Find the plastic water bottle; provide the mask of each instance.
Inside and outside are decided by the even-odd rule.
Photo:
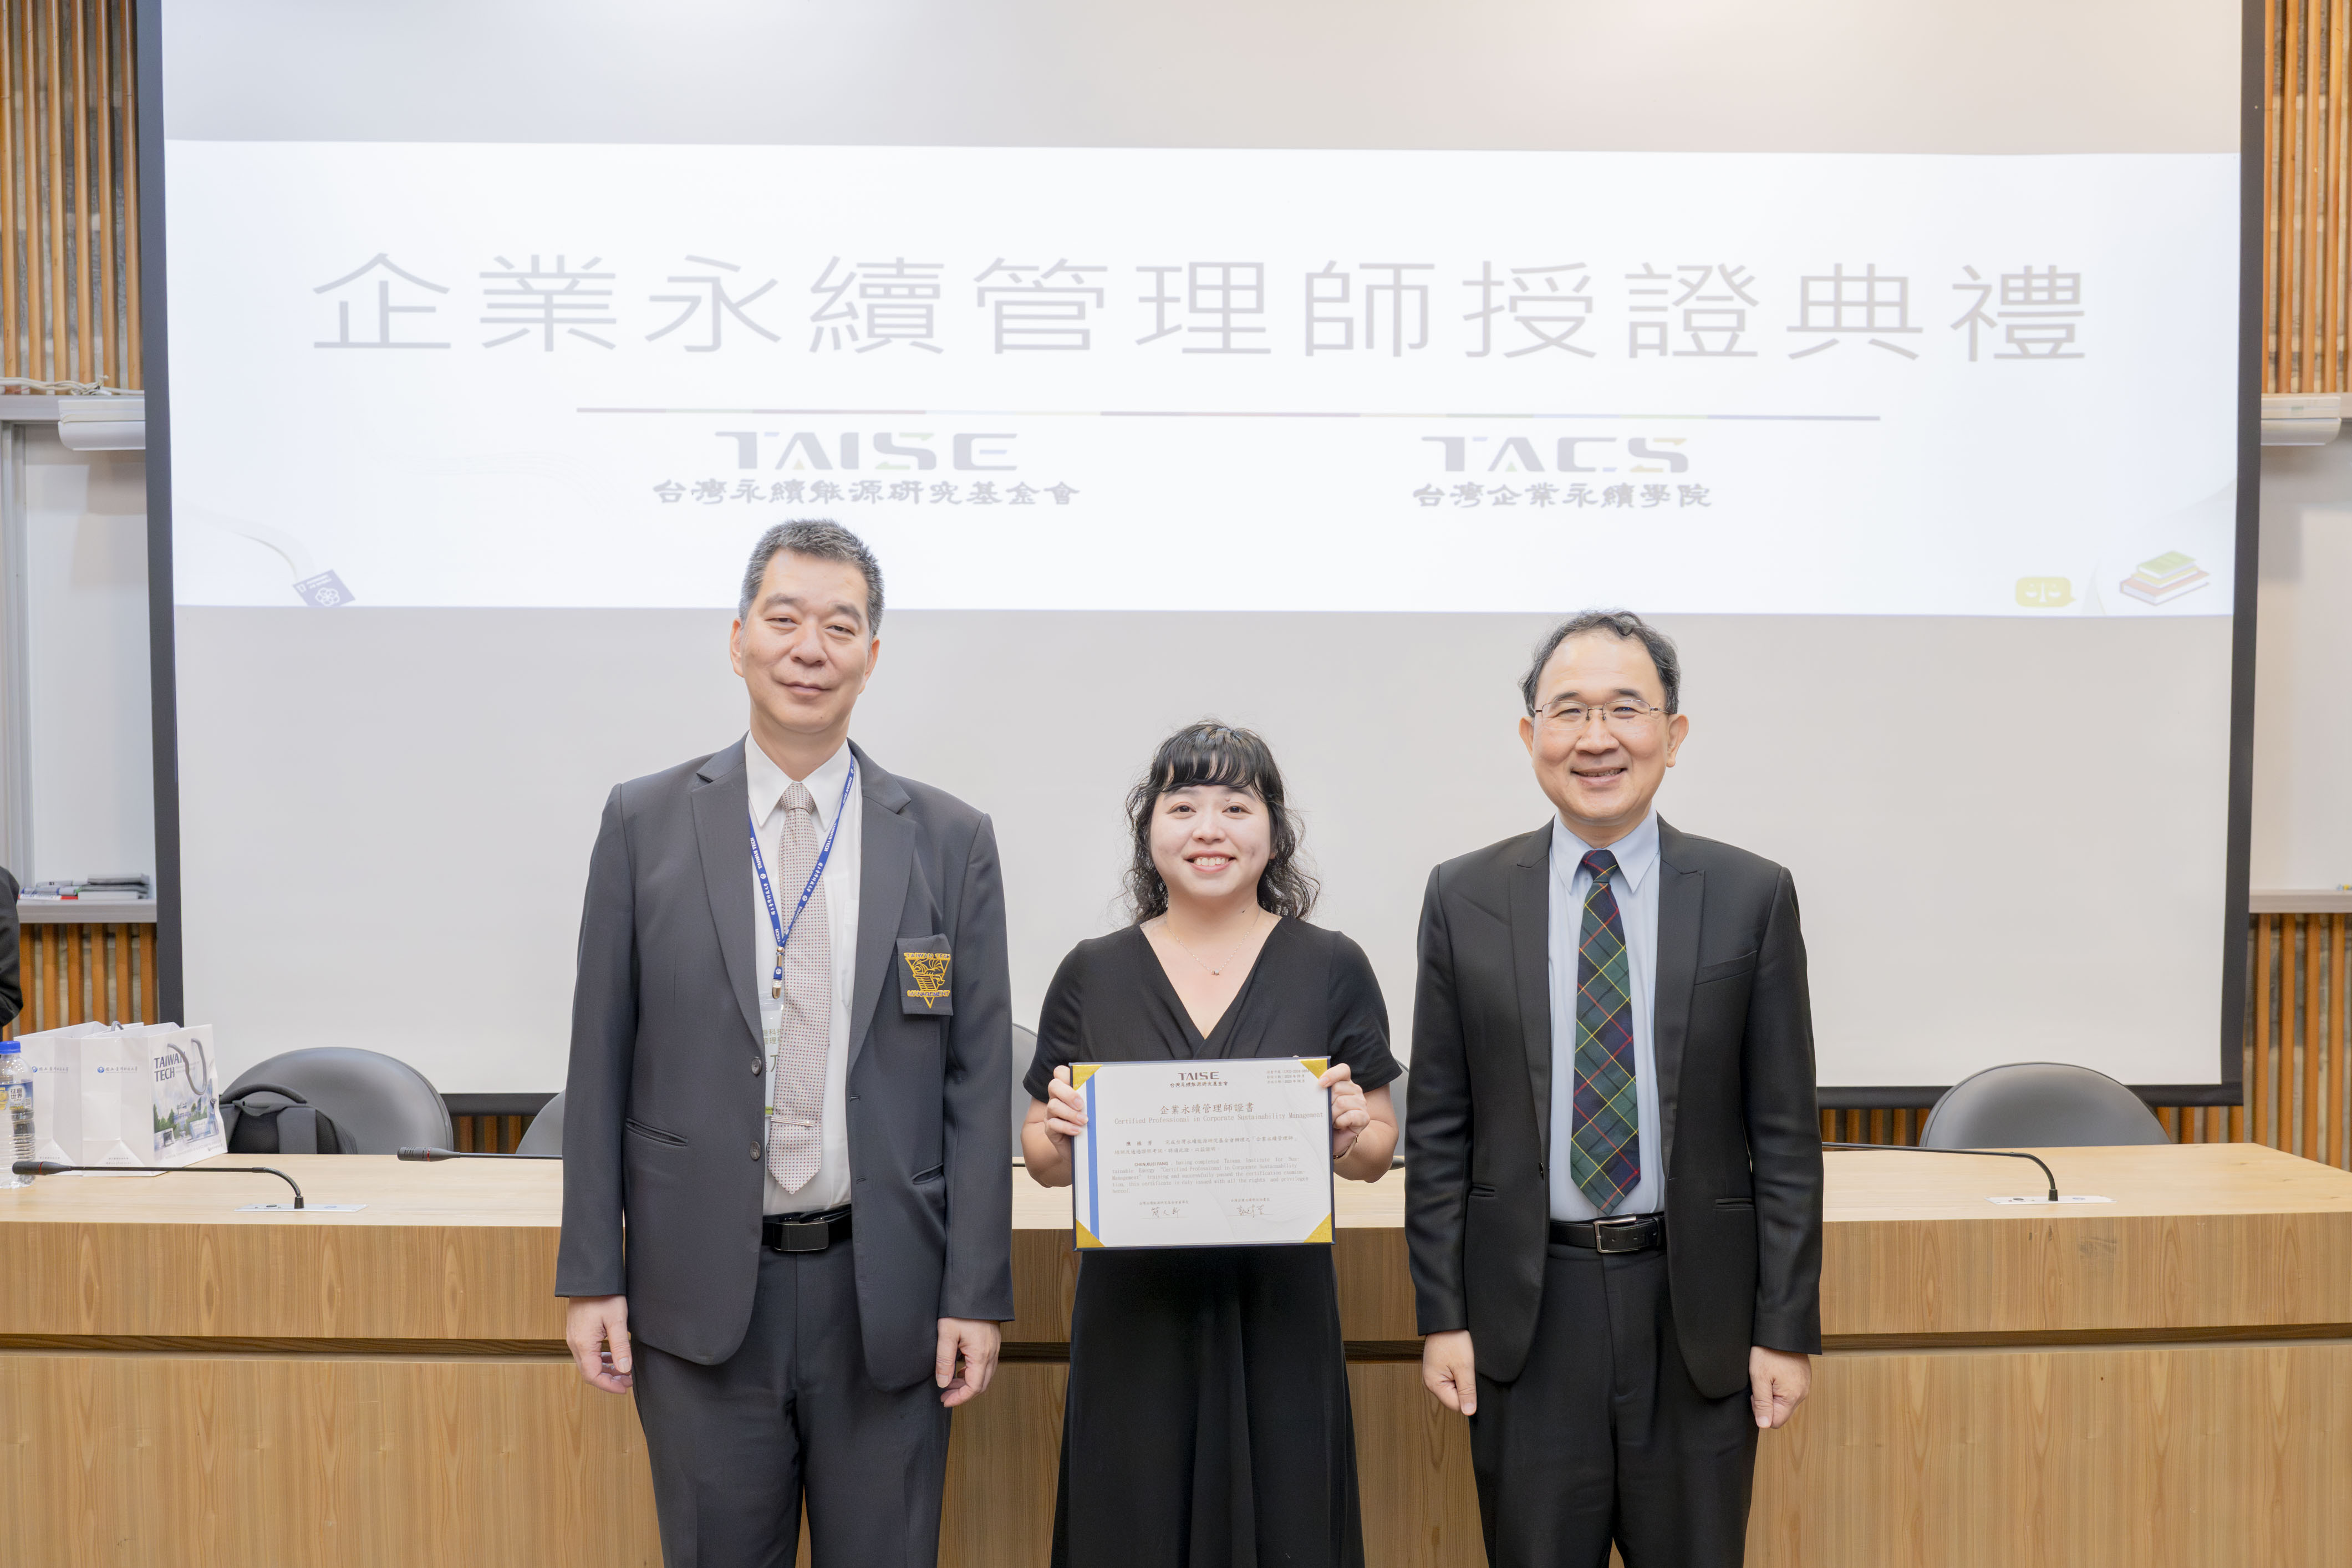
[[[5,1097],[8,1121],[8,1159],[12,1162],[32,1160],[35,1156],[34,1115],[29,1075],[23,1062],[20,1045],[16,1039],[0,1041],[0,1097]],[[29,1185],[36,1178],[14,1173],[13,1170],[0,1169],[0,1187],[18,1187]]]

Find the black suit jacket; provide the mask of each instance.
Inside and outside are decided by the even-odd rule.
[[[1653,1025],[1662,1126],[1670,1295],[1681,1353],[1699,1391],[1719,1398],[1747,1387],[1748,1347],[1818,1352],[1822,1177],[1805,958],[1792,880],[1781,867],[1729,846],[1682,833],[1662,821],[1658,943]],[[1552,827],[1547,826],[1438,866],[1429,880],[1422,920],[1407,1132],[1407,1232],[1421,1332],[1469,1329],[1480,1373],[1508,1383],[1525,1364],[1540,1304],[1548,1230],[1552,1068],[1548,951]]]
[[[755,909],[741,743],[613,790],[592,856],[581,936],[565,1111],[563,1219],[555,1289],[560,1296],[627,1294],[632,1333],[688,1360],[712,1365],[733,1355],[748,1329],[758,1268],[765,1163],[760,1016],[748,924]],[[865,811],[846,1106],[859,1316],[867,1372],[880,1388],[901,1388],[932,1375],[940,1316],[1005,1321],[1013,1315],[1010,1265],[1010,1015],[1004,909],[993,831],[986,816],[940,790],[895,777],[856,751]],[[909,1003],[901,946],[951,952],[950,1013]]]
[[[21,1011],[19,919],[16,907],[19,887],[12,873],[0,868],[0,1026],[15,1019]]]

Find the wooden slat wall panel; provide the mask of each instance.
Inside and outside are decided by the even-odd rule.
[[[132,0],[0,0],[0,377],[132,389],[142,386],[137,226],[135,66]]]
[[[2352,0],[2269,0],[2267,6],[2263,268],[2264,391],[2276,393],[2343,391],[2347,386],[2346,300],[2351,226],[2347,223],[2347,195],[2352,195],[2352,161],[2347,161],[2347,140],[2352,140],[2352,100],[2342,89],[2352,35]]]
[[[2251,1005],[2243,1106],[2158,1107],[2166,1131],[2179,1142],[2255,1142],[2352,1170],[2352,1009],[2347,1006],[2347,987],[2352,984],[2352,917],[2338,913],[2256,914],[2250,922]],[[18,939],[26,1011],[0,1037],[88,1020],[157,1022],[152,988],[152,926],[72,923],[23,927]],[[1824,1110],[1819,1118],[1824,1141],[1917,1143],[1929,1106],[1872,1110]],[[454,1117],[456,1147],[469,1152],[511,1152],[530,1123],[530,1116]]]
[[[18,949],[24,1003],[22,1015],[0,1031],[3,1038],[87,1021],[157,1022],[149,978],[152,973],[152,927],[143,925],[74,923],[20,927]]]

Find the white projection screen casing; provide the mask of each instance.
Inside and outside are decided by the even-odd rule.
[[[1206,715],[1260,729],[1283,763],[1330,923],[1368,949],[1408,1051],[1419,900],[1432,865],[1547,819],[1515,729],[1529,648],[1566,612],[1623,605],[1656,620],[1683,647],[1691,736],[1659,799],[1668,820],[1788,865],[1803,904],[1824,1100],[1891,1104],[2003,1060],[2072,1060],[2189,1100],[2227,1096],[2241,1001],[2251,585],[2243,16],[2229,0],[1937,5],[1212,0],[1181,8],[1069,0],[603,4],[169,0],[146,67],[164,108],[147,195],[166,283],[151,341],[159,721],[166,1005],[215,1026],[231,1069],[304,1044],[357,1044],[411,1060],[446,1092],[520,1092],[561,1086],[586,853],[614,784],[740,742],[745,700],[724,648],[746,550],[775,521],[829,515],[874,544],[889,587],[881,662],[853,734],[882,763],[990,811],[1003,850],[1016,1019],[1031,1023],[1061,954],[1120,920],[1124,792],[1170,728]]]

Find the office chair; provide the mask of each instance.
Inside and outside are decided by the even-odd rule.
[[[1923,1129],[1920,1142],[1924,1148],[2021,1148],[2161,1144],[2172,1142],[2158,1120],[2126,1086],[2093,1069],[2065,1064],[2038,1062],[2004,1065],[1983,1070],[1952,1087],[1937,1101]]]
[[[413,1067],[387,1055],[353,1047],[320,1047],[282,1053],[247,1069],[221,1098],[236,1100],[248,1083],[281,1086],[300,1095],[334,1122],[345,1153],[392,1154],[404,1145],[450,1147],[455,1137],[447,1107],[428,1079]]]
[[[560,1091],[541,1107],[526,1128],[514,1152],[520,1154],[560,1157],[562,1151],[563,1117],[563,1095]]]

